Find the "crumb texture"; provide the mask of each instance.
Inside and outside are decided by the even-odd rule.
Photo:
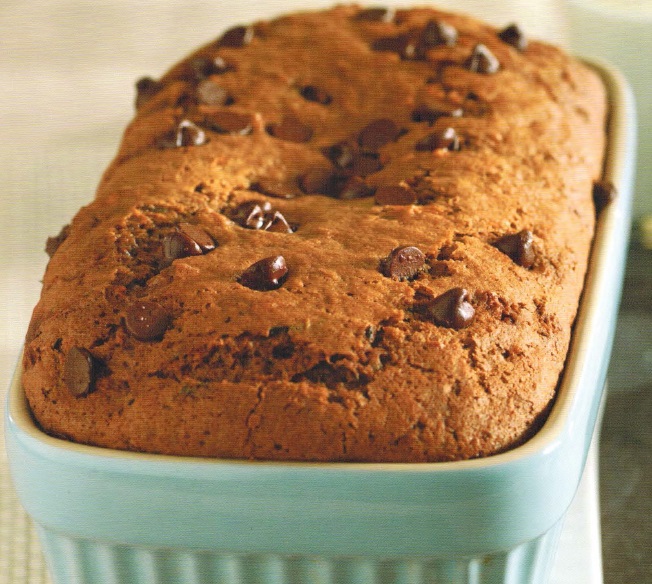
[[[46,247],[51,257],[26,339],[22,382],[35,418],[46,432],[83,443],[145,452],[235,458],[328,461],[444,461],[489,456],[520,444],[539,429],[555,397],[586,272],[595,219],[592,186],[601,176],[606,111],[604,88],[595,74],[554,47],[526,38],[516,26],[499,30],[469,18],[432,9],[387,10],[342,6],[325,11],[299,13],[232,29],[174,66],[161,78],[137,82],[136,114],[92,201]]]

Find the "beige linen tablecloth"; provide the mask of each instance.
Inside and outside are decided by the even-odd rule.
[[[121,0],[89,2],[68,0],[1,0],[0,7],[0,393],[1,403],[16,363],[47,258],[43,250],[46,236],[55,235],[80,207],[91,199],[100,176],[114,154],[122,131],[133,113],[133,81],[144,75],[157,76],[192,49],[212,39],[228,26],[293,9],[327,7],[331,1],[298,2],[293,0],[262,2],[238,0],[176,2],[144,0]],[[3,440],[0,436],[0,584],[43,584],[49,581],[33,527],[19,505],[10,483]],[[596,513],[595,465],[589,465],[588,477],[583,484],[583,492],[568,520],[554,582],[600,582],[599,535]],[[532,35],[564,43],[565,31],[554,0],[525,1],[448,0],[437,4],[476,14],[501,26],[516,20]],[[573,553],[562,553],[574,545]]]

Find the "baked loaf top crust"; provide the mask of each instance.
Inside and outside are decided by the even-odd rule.
[[[25,344],[23,383],[34,416],[46,432],[84,443],[146,452],[259,459],[389,461],[442,461],[487,456],[518,445],[538,430],[555,396],[584,279],[594,226],[593,182],[601,175],[606,108],[604,87],[594,73],[553,46],[525,39],[516,26],[498,30],[470,18],[429,9],[389,10],[341,6],[231,29],[157,79],[138,81],[137,115],[126,131],[119,152],[102,179],[96,196],[48,246],[51,258]]]

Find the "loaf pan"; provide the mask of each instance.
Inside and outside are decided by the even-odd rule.
[[[20,500],[36,525],[55,584],[435,584],[545,583],[548,579],[564,517],[578,487],[596,422],[617,315],[629,229],[635,141],[635,115],[632,96],[621,75],[606,64],[593,63],[608,87],[611,107],[605,177],[616,185],[619,196],[600,213],[585,289],[557,399],[543,428],[524,445],[502,454],[476,460],[439,463],[395,464],[258,462],[189,458],[124,452],[74,444],[45,435],[33,421],[21,388],[20,373],[15,374],[6,409],[6,441],[12,475]]]

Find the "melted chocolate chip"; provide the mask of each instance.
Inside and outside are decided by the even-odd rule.
[[[249,44],[254,36],[254,29],[250,26],[235,26],[225,32],[219,40],[219,45],[225,47],[240,48]]]
[[[312,85],[308,85],[300,88],[300,93],[303,98],[309,101],[315,102],[324,105],[328,105],[332,100],[331,96],[326,92],[322,89],[316,86]]]
[[[522,53],[527,47],[527,40],[521,29],[515,24],[511,24],[498,33],[498,37],[504,42],[512,46]]]
[[[415,122],[426,122],[432,125],[437,120],[442,117],[460,117],[464,114],[462,108],[442,104],[435,107],[422,104],[413,110],[411,118]]]
[[[458,287],[450,290],[432,300],[425,308],[426,314],[430,319],[434,321],[437,325],[458,330],[467,327],[473,322],[475,315],[475,310],[468,300],[468,294],[467,290]]]
[[[240,284],[249,288],[260,291],[265,291],[274,290],[280,288],[286,279],[289,271],[283,256],[279,255],[265,258],[254,263],[242,273],[239,279]]]
[[[363,179],[357,176],[351,176],[342,184],[336,197],[343,200],[349,200],[369,197],[373,195],[375,191],[375,189],[367,184]]]
[[[144,301],[139,301],[130,306],[126,312],[125,321],[125,326],[128,332],[135,338],[142,341],[158,340],[163,336],[170,322],[170,317],[167,311],[158,304],[154,302]]]
[[[432,151],[442,149],[453,151],[459,150],[460,146],[459,138],[454,128],[449,127],[440,132],[435,132],[428,135],[416,142],[415,147],[416,151]]]
[[[233,98],[229,95],[228,91],[210,79],[204,79],[197,85],[197,97],[200,104],[214,106],[223,106],[233,103]]]
[[[270,124],[267,128],[267,132],[271,135],[279,139],[292,142],[301,143],[308,142],[311,138],[313,133],[312,129],[301,122],[297,117],[291,115],[283,118],[280,124]]]
[[[136,82],[136,89],[137,93],[135,103],[136,110],[139,108],[162,88],[163,84],[149,77],[143,77]]]
[[[354,16],[355,20],[373,22],[391,22],[394,17],[395,11],[384,7],[371,7],[369,8],[362,9]]]
[[[316,167],[309,170],[298,178],[298,184],[301,191],[307,194],[328,194],[332,192],[337,182],[337,176],[328,169]]]
[[[527,230],[523,230],[517,233],[505,235],[493,244],[496,248],[509,257],[517,264],[528,269],[534,264],[535,256],[533,245],[533,235],[531,231]]]
[[[360,146],[371,150],[375,150],[397,139],[401,135],[402,131],[392,120],[385,118],[381,118],[370,123],[361,130],[358,136],[358,142]]]
[[[467,69],[472,72],[484,74],[494,74],[499,70],[500,64],[498,60],[492,52],[483,44],[478,43],[474,48],[466,64]]]
[[[381,263],[381,272],[386,276],[391,278],[400,280],[413,278],[424,268],[426,259],[424,254],[416,246],[401,246],[392,250],[388,256]]]
[[[64,365],[63,378],[65,384],[72,395],[77,398],[88,395],[93,389],[97,369],[95,361],[91,353],[84,348],[76,347],[72,347],[67,353]]]
[[[454,46],[457,40],[458,36],[457,30],[453,26],[438,20],[430,20],[425,26],[421,36],[421,41],[420,45],[425,49],[431,48],[439,45]]]
[[[375,203],[381,205],[411,205],[417,202],[418,198],[416,192],[411,188],[400,185],[386,185],[378,188],[375,193]]]
[[[202,125],[208,129],[220,133],[224,133],[236,135],[247,135],[251,133],[253,129],[253,123],[250,115],[227,111],[218,111],[206,115],[203,121]]]
[[[596,210],[599,212],[615,199],[617,195],[617,190],[614,184],[607,180],[603,181],[598,181],[593,184],[593,197]]]

